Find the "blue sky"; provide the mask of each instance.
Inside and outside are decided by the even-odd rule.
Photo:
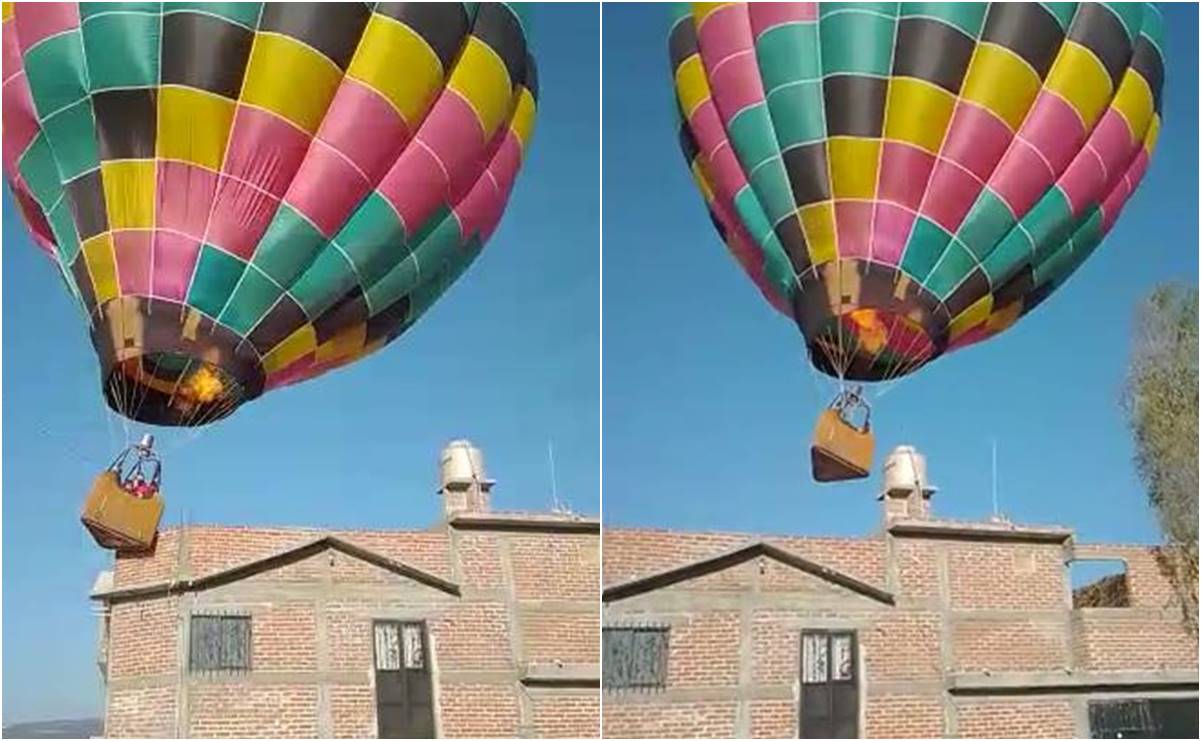
[[[451,438],[468,436],[485,450],[497,509],[545,510],[552,503],[547,443],[553,441],[559,495],[579,512],[599,512],[599,219],[598,142],[599,12],[594,6],[543,6],[532,13],[534,51],[539,63],[541,100],[532,149],[500,228],[471,269],[408,334],[369,359],[316,380],[266,395],[198,435],[156,429],[165,456],[166,521],[312,525],[353,528],[423,528],[435,522],[441,505],[435,495],[438,451]],[[84,325],[47,260],[30,244],[6,188],[3,203],[3,599],[3,702],[5,723],[49,717],[82,716],[101,712],[100,685],[95,663],[95,622],[86,596],[97,572],[109,564],[109,554],[94,546],[76,518],[88,485],[128,437],[142,430],[107,417],[99,391],[96,364]]]
[[[832,396],[830,383],[814,380],[796,326],[772,310],[728,255],[712,227],[676,144],[666,43],[670,11],[665,7],[606,5],[604,11],[604,256],[604,518],[607,525],[810,534],[865,535],[879,526],[878,476],[853,484],[817,486],[810,478],[808,444],[815,417]],[[1015,521],[1070,524],[1083,540],[1149,542],[1158,534],[1131,462],[1132,448],[1119,403],[1135,304],[1159,281],[1197,282],[1197,6],[1161,5],[1167,17],[1167,86],[1164,128],[1149,174],[1106,242],[1059,293],[1001,337],[940,360],[889,390],[873,407],[878,457],[900,443],[913,443],[928,455],[937,515],[979,519],[991,513],[991,440],[998,443],[1000,509]]]

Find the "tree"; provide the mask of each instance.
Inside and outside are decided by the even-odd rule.
[[[1167,283],[1154,289],[1138,308],[1133,351],[1126,382],[1124,406],[1134,437],[1136,464],[1165,541],[1157,553],[1160,567],[1172,582],[1182,608],[1186,626],[1197,636],[1198,536],[1198,296],[1196,288]]]

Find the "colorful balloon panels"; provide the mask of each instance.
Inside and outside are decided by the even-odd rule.
[[[1011,325],[1055,290],[1097,247],[1146,171],[1159,131],[1163,77],[1162,18],[1151,5],[1139,3],[769,3],[681,5],[668,42],[681,121],[680,142],[717,227],[733,254],[774,307],[797,321],[816,366],[831,375],[858,380],[884,380],[910,373],[945,352],[988,338]]]
[[[220,418],[269,389],[309,378],[355,360],[385,345],[411,325],[471,263],[499,222],[528,144],[535,114],[536,76],[520,17],[506,4],[338,3],[169,3],[7,3],[3,8],[4,162],[6,174],[36,241],[56,262],[67,286],[86,312],[109,406],[127,416],[155,424],[198,425]]]

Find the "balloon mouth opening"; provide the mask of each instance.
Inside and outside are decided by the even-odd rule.
[[[811,361],[818,370],[832,377],[846,380],[872,382],[888,381],[911,373],[939,355],[941,350],[923,326],[905,315],[873,308],[853,308],[831,319],[807,342]]]
[[[107,301],[93,316],[91,338],[100,362],[102,390],[109,407],[122,416],[150,425],[200,427],[230,415],[243,403],[262,394],[265,375],[257,351],[242,336],[192,308],[173,301],[149,297],[129,296]]]
[[[233,374],[218,365],[194,356],[168,351],[142,354],[127,358],[113,365],[104,380],[104,394],[109,407],[123,416],[143,423],[166,426],[199,427],[230,416],[248,397],[247,386]]]

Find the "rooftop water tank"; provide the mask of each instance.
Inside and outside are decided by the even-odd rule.
[[[442,450],[440,461],[440,488],[465,488],[474,484],[484,484],[491,483],[486,478],[483,453],[469,441],[464,439],[451,441]]]
[[[884,483],[883,489],[885,493],[896,492],[908,492],[919,490],[928,495],[936,490],[929,482],[925,457],[914,446],[903,445],[895,448],[886,458],[883,465]]]

